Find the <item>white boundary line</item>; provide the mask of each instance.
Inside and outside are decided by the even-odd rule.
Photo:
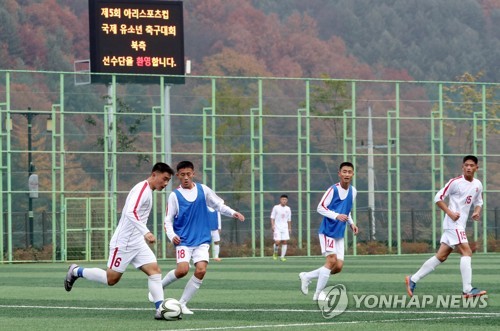
[[[210,327],[190,328],[180,329],[177,323],[175,331],[199,331],[222,330],[245,330],[265,328],[299,328],[315,326],[360,325],[367,325],[375,323],[390,323],[411,322],[443,320],[454,320],[476,318],[491,318],[500,317],[500,312],[485,312],[455,311],[445,310],[441,311],[399,310],[347,310],[343,313],[356,314],[365,314],[369,313],[376,314],[386,314],[407,315],[412,314],[447,315],[443,316],[414,318],[399,318],[376,320],[338,321],[280,324],[269,324],[221,327]],[[10,305],[0,305],[0,308],[43,309],[82,310],[98,310],[121,311],[145,311],[152,310],[152,308],[114,307],[91,307],[59,306]],[[200,308],[191,310],[195,311],[232,312],[290,312],[321,313],[316,309],[219,309]]]
[[[434,310],[389,310],[347,310],[343,312],[352,314],[361,313],[384,314],[435,314],[458,315],[472,315],[483,316],[500,317],[500,312],[461,311],[449,310],[436,311]],[[36,309],[85,310],[99,310],[122,311],[148,311],[154,308],[122,307],[91,307],[69,306],[46,306],[24,305],[0,305],[0,308],[17,308]],[[224,309],[202,308],[189,308],[194,311],[231,312],[294,312],[317,313],[321,313],[320,309],[242,309],[232,308]]]
[[[242,326],[218,327],[204,328],[174,329],[177,331],[198,331],[221,330],[234,330],[236,329],[241,330],[248,329],[271,328],[285,328],[300,327],[323,326],[330,326],[346,325],[380,323],[407,322],[430,321],[439,320],[443,320],[443,317],[435,317],[431,318],[419,318],[397,319],[354,321],[333,322],[309,323],[301,323],[279,324],[256,325]],[[482,318],[485,316],[460,316],[456,317],[449,317],[444,319],[459,319]]]

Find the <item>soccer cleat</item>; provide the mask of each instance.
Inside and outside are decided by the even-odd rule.
[[[281,260],[283,262],[285,262],[287,259],[285,257],[281,257],[280,261]]]
[[[154,317],[157,320],[164,320],[163,315],[162,317],[161,310],[159,309],[157,309]]]
[[[305,272],[301,272],[300,274],[299,272],[299,278],[301,282],[301,292],[305,295],[309,294],[308,293],[308,287],[310,283],[310,281],[306,279],[305,274],[306,274]]]
[[[278,258],[276,253],[274,253],[273,256],[273,260],[277,260],[277,258]]]
[[[322,292],[315,292],[315,294],[313,296],[313,300],[316,301],[326,301],[328,298],[324,291],[320,291]]]
[[[463,292],[463,297],[465,298],[469,298],[482,296],[486,294],[488,292],[484,290],[480,290],[476,288],[472,288],[468,293]]]
[[[221,258],[217,258],[219,257],[215,258],[212,260],[219,262],[221,261]]]
[[[154,300],[152,295],[149,291],[148,294],[148,298],[149,302],[154,303]]]
[[[185,305],[187,304],[181,304],[181,308],[182,314],[187,315],[191,315],[195,314]]]
[[[78,277],[73,275],[73,273],[74,269],[78,268],[78,265],[76,264],[71,264],[68,269],[68,271],[65,279],[64,286],[66,291],[71,291],[74,283],[77,279]]]
[[[411,297],[413,296],[413,293],[416,287],[416,283],[411,280],[411,274],[410,276],[406,276],[405,279],[406,287],[408,295]]]

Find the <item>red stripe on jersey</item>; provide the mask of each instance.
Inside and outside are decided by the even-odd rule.
[[[148,185],[148,182],[145,182],[141,190],[137,200],[134,207],[133,212],[137,220],[139,221],[139,217],[137,213],[137,208],[141,199],[142,195],[144,191]]]
[[[165,218],[168,213],[168,204],[167,203],[165,214]],[[163,227],[165,232],[165,234],[167,230],[165,222],[164,222]]]
[[[446,195],[446,193],[448,189],[454,181],[455,181],[462,178],[464,176],[462,175],[460,176],[459,176],[450,180],[448,184],[445,188],[442,195],[440,196],[440,200],[443,200],[445,195]]]
[[[108,266],[110,269],[114,269],[112,267],[114,266],[117,253],[118,253],[118,248],[117,246],[114,250],[112,259],[110,265]]]
[[[455,230],[456,232],[459,243],[460,245],[462,243],[460,234],[458,229]]]
[[[324,202],[326,199],[326,197],[331,193],[329,192],[333,190],[332,186],[329,190],[327,195],[326,195],[324,200],[322,201],[321,202],[321,206],[326,210],[328,210],[327,206],[325,206]]]

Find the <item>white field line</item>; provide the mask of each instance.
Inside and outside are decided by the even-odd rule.
[[[219,327],[201,328],[193,328],[183,329],[175,328],[176,331],[199,331],[222,330],[243,330],[247,329],[276,328],[283,328],[287,329],[297,327],[295,328],[300,328],[316,326],[328,326],[351,325],[368,325],[372,323],[391,323],[412,322],[433,321],[440,320],[438,321],[477,318],[484,318],[485,316],[469,316],[457,316],[453,317],[449,316],[443,317],[419,318],[405,318],[377,320],[352,321],[332,322],[299,323],[281,324],[273,324],[238,326]],[[500,317],[500,313],[495,315]],[[494,317],[492,316],[486,316],[487,317]]]
[[[341,314],[356,314],[360,313],[387,314],[432,314],[455,315],[462,315],[485,316],[500,317],[500,312],[489,312],[467,311],[444,310],[440,311],[412,310],[346,310]],[[114,307],[91,307],[69,306],[46,306],[24,305],[0,305],[0,308],[50,309],[71,310],[98,310],[121,311],[148,311],[154,308]],[[230,308],[224,309],[202,308],[190,308],[191,310],[196,311],[231,312],[295,312],[320,313],[319,309],[244,309]]]
[[[301,328],[315,326],[319,326],[358,325],[367,325],[375,323],[392,323],[411,322],[454,320],[476,318],[491,318],[500,317],[500,312],[487,312],[453,311],[448,310],[438,311],[432,311],[390,310],[347,310],[343,313],[352,314],[365,314],[369,313],[376,314],[384,314],[407,315],[411,314],[432,315],[446,315],[442,316],[415,318],[399,318],[378,320],[334,321],[317,322],[311,323],[267,324],[238,326],[189,328],[183,329],[178,328],[178,324],[174,329],[178,331],[242,330],[260,329],[263,328],[282,328],[286,329],[293,328]],[[41,309],[81,310],[98,310],[121,311],[143,311],[152,310],[152,308],[112,307],[85,307],[63,306],[45,306],[23,305],[0,305],[0,308]],[[196,309],[190,308],[194,311],[231,312],[290,312],[321,313],[316,309],[251,309]]]

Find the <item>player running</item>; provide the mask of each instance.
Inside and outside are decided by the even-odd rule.
[[[481,296],[487,293],[485,291],[472,287],[472,273],[471,260],[472,252],[468,242],[465,229],[471,206],[475,205],[471,219],[479,222],[481,210],[483,204],[482,195],[482,183],[477,179],[473,177],[478,169],[478,160],[476,156],[468,155],[463,158],[462,170],[464,174],[449,180],[447,184],[436,194],[434,201],[440,209],[444,211],[446,215],[443,220],[443,233],[440,242],[441,244],[436,254],[425,262],[417,272],[411,276],[405,278],[406,285],[409,296],[413,296],[417,282],[429,274],[438,266],[446,260],[455,247],[461,255],[460,264],[460,270],[462,278],[462,291],[465,298]],[[449,201],[447,205],[444,201],[447,197]]]
[[[317,208],[318,213],[324,216],[319,229],[319,239],[321,246],[322,253],[325,257],[325,262],[324,266],[309,272],[302,272],[298,275],[301,282],[301,291],[305,296],[308,292],[308,287],[312,279],[318,278],[313,300],[318,300],[321,291],[326,287],[330,274],[335,274],[341,272],[344,262],[344,238],[346,225],[349,224],[354,234],[357,235],[359,230],[352,220],[351,213],[352,207],[358,191],[350,184],[354,175],[354,165],[349,162],[344,162],[340,164],[338,175],[341,181],[333,185],[325,192]]]

